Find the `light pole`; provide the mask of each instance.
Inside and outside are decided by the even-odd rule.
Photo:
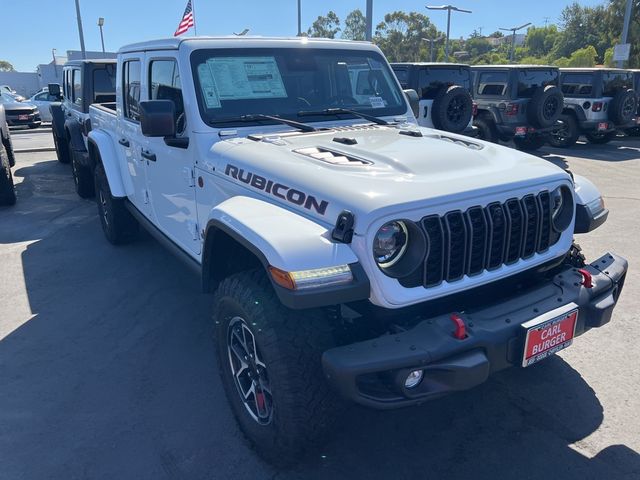
[[[84,39],[80,9],[79,0],[75,0],[76,11],[77,17],[77,22],[82,54],[82,58],[86,60],[86,53]]]
[[[436,37],[438,38],[430,39],[426,38],[422,38],[422,40],[429,43],[430,47],[430,62],[434,62],[433,49],[434,43],[435,43],[443,39],[445,37]]]
[[[628,33],[631,14],[632,6],[632,0],[627,0],[624,19],[623,28],[620,44],[626,44],[627,42]],[[617,64],[618,68],[623,68],[624,61],[618,60]]]
[[[55,54],[57,50],[56,48],[52,48],[53,66],[56,79],[58,76],[57,66]]]
[[[298,37],[302,36],[301,15],[301,0],[297,0],[297,21],[298,31],[297,35]]]
[[[99,17],[98,22],[98,27],[99,25],[101,39],[102,49],[103,55],[105,52],[104,42],[103,31],[104,19],[103,17]]]
[[[427,9],[432,10],[447,10],[448,14],[447,15],[447,30],[446,35],[445,58],[445,62],[448,62],[449,58],[449,48],[450,28],[451,10],[464,13],[472,13],[472,11],[463,9],[450,5],[443,5],[441,6],[426,6]]]
[[[373,20],[372,16],[373,14],[373,0],[367,0],[366,5],[366,21],[365,38],[368,42],[372,40]]]
[[[503,28],[501,27],[498,29],[506,31],[511,31],[512,33],[512,42],[510,56],[510,61],[512,62],[514,61],[515,43],[515,39],[516,31],[517,31],[526,27],[528,27],[532,23],[528,23],[517,27],[509,28]]]

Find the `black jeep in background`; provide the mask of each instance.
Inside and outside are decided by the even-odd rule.
[[[0,105],[0,194],[0,206],[7,205],[13,205],[16,201],[16,197],[11,169],[15,165],[15,161],[12,144],[5,113],[3,105]]]
[[[471,80],[472,76],[470,66],[465,64],[439,63],[392,63],[391,66],[403,89],[411,89],[417,91],[419,100],[418,106],[414,114],[420,126],[473,136],[477,135],[476,130],[473,126],[472,119],[475,107],[471,94]]]
[[[603,144],[614,138],[619,130],[625,130],[636,126],[635,120],[637,107],[637,99],[633,87],[633,73],[628,70],[605,68],[573,68],[569,69],[561,69],[560,83],[564,98],[564,107],[561,119],[564,126],[550,138],[549,143],[557,147],[571,147],[582,133],[590,143]]]
[[[473,123],[478,129],[478,137],[492,142],[513,140],[517,148],[523,150],[535,150],[543,146],[551,134],[561,126],[559,120],[563,106],[563,96],[559,86],[559,68],[550,66],[500,65],[496,66],[472,66],[474,99],[477,104],[477,114]]]

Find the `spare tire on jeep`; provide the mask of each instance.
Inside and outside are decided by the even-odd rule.
[[[436,129],[457,133],[464,131],[467,127],[471,119],[473,103],[470,93],[464,88],[458,85],[453,85],[446,88],[442,88],[435,97],[432,108],[432,121]]]
[[[621,90],[616,93],[611,102],[608,109],[609,119],[619,125],[628,123],[632,120],[636,113],[637,101],[638,101],[634,90],[630,89]]]
[[[527,108],[527,116],[530,123],[534,126],[540,128],[545,128],[554,125],[559,118],[563,109],[564,97],[561,90],[557,86],[551,85],[546,85],[544,89],[538,88],[533,95]]]

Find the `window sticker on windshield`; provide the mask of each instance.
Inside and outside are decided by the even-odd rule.
[[[287,95],[275,57],[238,57],[210,58],[207,62],[220,100],[232,100],[278,98],[286,98]]]
[[[384,100],[380,97],[369,97],[369,101],[371,105],[372,108],[385,108],[385,104]]]
[[[207,108],[220,108],[221,106],[220,100],[214,80],[209,65],[202,64],[198,66],[198,74],[203,95]]]

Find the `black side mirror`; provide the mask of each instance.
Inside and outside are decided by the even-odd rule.
[[[419,115],[419,97],[417,92],[413,89],[405,89],[403,91],[413,113],[417,119]]]
[[[150,137],[175,137],[175,104],[170,100],[152,100],[150,101],[143,101],[139,103],[140,115],[140,122],[143,135]]]
[[[55,83],[52,83],[48,84],[48,89],[49,95],[50,95],[60,100],[62,96],[61,92],[61,88],[60,84]]]

